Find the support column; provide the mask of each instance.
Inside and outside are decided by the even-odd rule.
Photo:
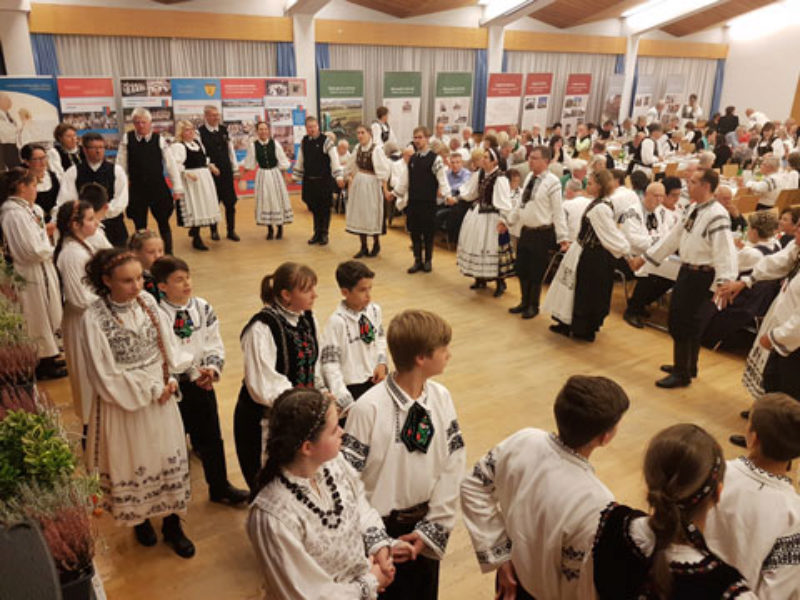
[[[36,74],[35,64],[28,23],[28,16],[30,12],[30,0],[0,0],[0,37],[8,75],[31,76]]]
[[[490,25],[488,28],[488,46],[487,51],[488,73],[497,73],[502,72],[502,63],[504,48],[504,25]]]
[[[640,35],[630,35],[626,37],[626,48],[625,61],[624,80],[620,110],[618,117],[619,122],[630,116],[629,114],[631,102],[634,92],[633,86],[636,69],[636,64]]]
[[[307,114],[317,116],[317,99],[316,59],[314,14],[294,14],[293,18],[293,40],[295,55],[297,77],[306,79],[306,100],[305,105]]]

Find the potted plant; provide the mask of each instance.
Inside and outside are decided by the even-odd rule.
[[[0,259],[0,410],[20,408],[31,410],[25,402],[27,400],[34,400],[36,396],[34,391],[35,373],[37,362],[37,346],[27,335],[24,318],[16,298],[16,291],[20,285],[13,271],[8,271],[8,265]]]

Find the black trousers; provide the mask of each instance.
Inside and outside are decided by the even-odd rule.
[[[166,254],[172,254],[173,247],[172,242],[172,234],[169,219],[174,209],[174,204],[171,194],[158,192],[149,195],[145,190],[135,194],[131,193],[127,214],[133,221],[137,230],[145,229],[147,225],[147,214],[149,209],[157,223],[159,233],[163,241]]]
[[[672,280],[651,274],[646,277],[637,278],[633,292],[627,304],[627,311],[632,314],[643,316],[646,306],[657,300],[667,292],[675,284]]]
[[[440,561],[420,555],[414,560],[396,564],[396,574],[393,582],[384,593],[379,594],[379,600],[436,600],[438,596],[439,573]],[[390,516],[383,518],[387,533],[394,538],[410,533],[414,530],[415,524],[400,524]]]
[[[554,228],[551,226],[546,228],[538,229],[523,227],[519,239],[515,268],[521,284],[525,282],[530,282],[530,305],[534,308],[539,309],[542,281],[553,253],[558,251]]]
[[[370,378],[367,381],[360,383],[348,385],[346,386],[348,390],[352,396],[354,400],[357,400],[365,393],[375,385]],[[346,417],[339,419],[340,426],[344,428],[346,421]]]
[[[800,401],[800,350],[796,350],[787,357],[782,356],[774,351],[770,355],[765,366],[763,376],[763,383],[764,391],[768,393],[773,392],[782,392]]]
[[[328,234],[331,216],[332,196],[332,180],[325,178],[312,179],[304,178],[302,186],[302,198],[313,214],[313,219],[314,235]]]
[[[233,173],[230,169],[226,169],[220,168],[220,175],[213,178],[218,199],[218,201],[224,205],[227,230],[229,234],[235,230],[235,216],[236,212],[235,207],[238,199],[236,194]]]
[[[262,440],[262,429],[261,422],[265,414],[265,407],[254,402],[250,396],[244,383],[241,388],[234,414],[234,436],[237,456],[242,474],[252,492],[255,488],[258,474],[261,468]]]
[[[431,231],[414,231],[410,232],[410,235],[412,243],[413,254],[416,262],[431,262],[433,253],[434,231],[430,230]]]
[[[209,488],[209,493],[214,496],[224,493],[228,486],[227,471],[225,462],[224,447],[220,427],[216,395],[214,390],[206,390],[189,381],[181,381],[179,385],[183,399],[178,404],[186,432],[189,436],[192,446],[200,455],[202,462],[205,478]]]
[[[711,286],[714,280],[714,270],[706,271],[694,270],[682,265],[673,289],[668,320],[669,334],[676,340],[699,340],[702,334],[700,312],[701,306],[712,297]]]
[[[105,219],[102,221],[104,231],[109,241],[113,246],[121,248],[127,248],[129,237],[127,228],[124,220],[124,216],[121,214],[116,217]]]

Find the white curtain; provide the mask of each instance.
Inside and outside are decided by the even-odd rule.
[[[244,76],[274,76],[277,72],[277,57],[276,44],[268,42],[166,38],[54,35],[55,43],[61,74],[65,76],[110,76],[116,79],[127,76],[143,77]]]
[[[383,103],[383,72],[400,71],[420,71],[422,75],[420,118],[421,124],[433,126],[433,98],[435,90],[436,71],[474,71],[475,61],[475,54],[473,49],[460,49],[330,44],[329,49],[331,70],[362,70],[364,74],[364,118],[369,124],[375,117],[375,109]]]
[[[567,78],[571,73],[592,73],[591,90],[587,107],[587,119],[591,122],[597,122],[601,117],[602,104],[606,93],[608,77],[614,73],[616,55],[604,54],[558,53],[506,51],[507,66],[506,71],[510,73],[553,73],[553,87],[550,106],[546,123],[542,123],[543,126],[549,126],[560,120]]]
[[[638,57],[638,75],[649,74],[655,76],[655,98],[662,98],[665,94],[667,76],[675,74],[684,75],[686,83],[685,94],[687,101],[689,94],[694,93],[698,94],[698,103],[702,108],[707,119],[711,105],[716,74],[716,60],[712,59],[684,58]]]

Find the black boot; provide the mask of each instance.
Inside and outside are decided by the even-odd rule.
[[[278,225],[277,228],[275,239],[280,241],[283,237],[283,225]]]
[[[530,284],[528,280],[520,279],[519,280],[521,296],[520,304],[517,305],[508,309],[508,312],[512,314],[522,314],[530,303]]]
[[[63,367],[57,366],[56,359],[57,359],[57,355],[55,356],[41,358],[35,370],[36,379],[44,381],[45,380],[59,379],[67,376],[67,370]]]
[[[416,257],[415,256],[415,261],[413,265],[409,268],[407,269],[407,273],[409,274],[413,274],[423,270],[423,264],[420,258]]]
[[[471,284],[470,289],[484,289],[487,287],[486,280],[485,280],[481,278],[475,278],[475,280],[473,284]]]
[[[210,236],[213,241],[220,241],[220,236],[219,236],[217,224],[212,224],[210,227]]]
[[[312,237],[306,242],[310,245],[318,244],[320,239],[320,235],[315,231]]]
[[[380,246],[379,236],[375,234],[374,238],[374,242],[373,247],[370,253],[369,254],[370,257],[376,257],[379,255],[381,247]]]
[[[140,544],[147,547],[153,547],[157,542],[157,537],[154,529],[148,518],[144,522],[138,525],[134,526],[135,537]]]
[[[272,225],[268,225],[266,239],[271,241],[274,237],[274,229]]]
[[[215,503],[226,504],[232,506],[240,504],[246,501],[249,496],[249,492],[245,490],[239,489],[227,482],[225,489],[210,491],[210,501]]]
[[[164,536],[164,541],[172,547],[176,554],[184,558],[191,558],[195,553],[195,545],[187,538],[182,529],[179,516],[173,513],[163,519],[162,532]]]
[[[496,281],[496,287],[495,291],[493,295],[494,297],[498,297],[502,296],[505,292],[507,288],[507,284],[505,283],[504,279],[498,278]]]
[[[318,241],[318,245],[324,246],[328,244],[329,243],[329,239],[328,232],[326,231],[321,233]]]
[[[199,228],[192,228],[193,233],[192,234],[193,241],[192,242],[192,248],[202,251],[208,251],[209,249],[202,240],[200,235]]]
[[[700,348],[700,343],[699,339],[693,339],[691,342],[691,355],[690,366],[689,371],[691,378],[696,378],[698,373],[698,364]]]
[[[360,250],[352,257],[355,259],[359,259],[369,255],[367,244],[367,235],[359,235],[361,244]]]
[[[240,238],[235,231],[235,206],[226,206],[225,209],[226,221],[227,235],[227,239],[238,242]]]
[[[690,373],[689,374],[692,352],[692,342],[689,340],[674,340],[673,348],[674,358],[672,370],[668,376],[656,381],[656,386],[663,388],[669,389],[689,386],[691,382]]]

